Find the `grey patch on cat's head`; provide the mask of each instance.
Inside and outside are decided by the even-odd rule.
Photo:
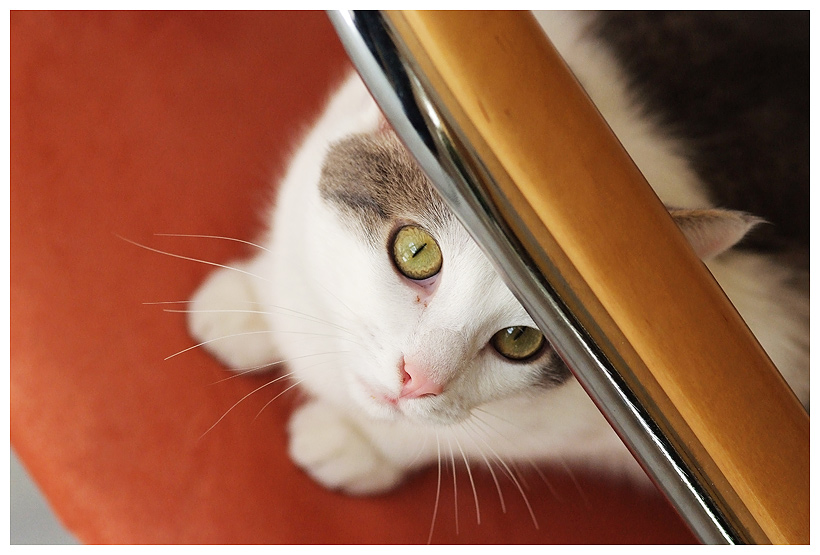
[[[375,135],[360,134],[350,136],[331,145],[324,162],[319,183],[320,196],[336,210],[353,231],[364,234],[364,238],[375,247],[383,244],[384,237],[397,222],[410,221],[433,227],[443,227],[453,219],[452,214],[435,191],[426,176],[395,136],[386,132]]]

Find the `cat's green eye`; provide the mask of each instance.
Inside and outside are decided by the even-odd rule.
[[[535,355],[539,352],[545,341],[543,334],[535,328],[522,326],[517,326],[500,330],[491,337],[490,343],[501,355],[511,360],[520,361],[527,359]]]
[[[393,239],[393,258],[397,267],[402,274],[413,280],[423,280],[435,276],[441,269],[443,258],[439,246],[435,240],[427,231],[420,227],[412,225],[401,227]]]

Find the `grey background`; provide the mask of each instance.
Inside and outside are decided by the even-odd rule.
[[[75,545],[79,543],[60,523],[54,515],[47,502],[29,476],[14,452],[10,450],[10,545],[33,544],[41,545],[48,544],[68,544]]]

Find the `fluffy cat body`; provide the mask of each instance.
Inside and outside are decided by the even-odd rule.
[[[489,466],[491,460],[542,461],[589,466],[609,472],[642,476],[640,468],[574,378],[549,348],[530,360],[510,361],[499,355],[488,342],[499,329],[536,326],[481,252],[436,194],[394,135],[384,129],[383,118],[359,78],[352,74],[338,89],[296,153],[281,184],[263,250],[257,256],[213,273],[193,297],[189,322],[192,333],[229,367],[245,371],[282,361],[311,399],[296,410],[289,424],[291,458],[323,485],[359,495],[392,489],[410,471],[447,455]],[[617,61],[602,43],[586,35],[584,16],[550,13],[536,16],[661,199],[669,206],[694,209],[711,206],[705,186],[684,156],[685,146],[670,137],[633,102]],[[756,221],[742,216],[703,230],[702,223],[684,231],[805,406],[808,402],[808,299],[790,283],[795,273],[772,263],[768,256],[729,249]],[[444,260],[439,274],[416,282],[399,273],[388,252],[396,230],[406,224],[421,226],[436,239]]]

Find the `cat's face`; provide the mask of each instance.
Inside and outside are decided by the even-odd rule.
[[[490,401],[559,386],[571,378],[571,374],[486,258],[433,189],[431,184],[391,131],[352,136],[331,146],[324,160],[319,186],[320,203],[309,271],[329,305],[336,305],[337,323],[346,329],[345,353],[335,370],[334,381],[373,416],[389,418],[405,417],[429,423],[452,424],[468,418],[473,410]],[[759,220],[742,213],[711,209],[703,210],[671,210],[673,217],[700,257],[707,260],[736,244]]]
[[[509,291],[482,252],[434,192],[426,178],[392,135],[355,136],[334,145],[326,158],[320,186],[328,226],[321,233],[316,272],[326,277],[332,272],[333,295],[342,307],[338,312],[345,328],[356,335],[338,371],[350,395],[370,414],[380,417],[403,417],[444,424],[458,422],[470,416],[470,411],[489,401],[537,389],[558,386],[571,375],[538,330],[530,317]]]

